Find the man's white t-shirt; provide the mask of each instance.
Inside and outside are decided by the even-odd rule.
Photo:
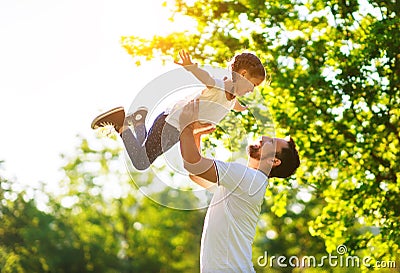
[[[252,245],[259,216],[268,181],[267,176],[261,172],[238,163],[228,163],[216,160],[215,161],[218,177],[218,185],[216,188],[205,218],[201,242],[200,265],[202,273],[220,273],[255,272],[253,267],[252,258]]]
[[[233,108],[237,99],[227,100],[226,95],[224,88],[224,81],[219,79],[215,79],[215,86],[212,88],[208,88],[202,91],[201,93],[194,97],[195,99],[199,98],[199,107],[198,120],[203,123],[218,124]],[[167,115],[166,122],[178,129],[180,132],[179,118],[184,106],[192,99],[191,96],[178,102],[173,106],[171,110],[166,111]]]

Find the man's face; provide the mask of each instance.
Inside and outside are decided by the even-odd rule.
[[[258,143],[249,146],[248,148],[248,152],[250,157],[259,160],[267,158],[274,158],[276,153],[278,153],[285,147],[289,147],[288,141],[285,140],[280,138],[273,138],[265,136],[263,136]]]

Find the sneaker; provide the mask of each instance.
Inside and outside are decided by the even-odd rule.
[[[130,125],[134,126],[141,123],[145,123],[145,119],[147,115],[148,111],[148,108],[143,106],[141,107],[139,107],[134,113],[127,116],[126,119],[129,125]]]
[[[92,129],[96,129],[101,127],[112,126],[113,126],[116,131],[119,132],[119,130],[123,127],[125,116],[125,112],[123,107],[118,107],[110,110],[98,116],[92,121],[91,126]]]

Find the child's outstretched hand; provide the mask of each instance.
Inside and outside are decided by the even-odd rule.
[[[194,64],[191,59],[189,52],[188,52],[185,50],[181,50],[179,51],[179,55],[180,57],[182,62],[174,61],[174,63],[183,66],[187,66],[192,65]]]

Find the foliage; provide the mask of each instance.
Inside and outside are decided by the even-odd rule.
[[[251,50],[260,56],[272,78],[271,86],[265,86],[252,96],[244,99],[251,111],[229,116],[209,140],[208,145],[217,145],[221,141],[232,150],[241,150],[244,133],[261,134],[291,135],[299,147],[302,163],[295,177],[285,180],[270,180],[254,242],[254,261],[267,250],[270,255],[316,255],[335,254],[339,244],[347,245],[348,255],[371,256],[372,262],[399,259],[400,230],[399,177],[399,102],[399,57],[400,39],[398,5],[395,1],[310,1],[208,0],[189,3],[175,0],[175,12],[187,15],[198,22],[197,30],[147,40],[136,37],[122,37],[122,45],[131,56],[150,59],[156,56],[170,61],[181,47],[190,50],[195,59],[208,64],[221,65],[243,49]],[[64,156],[66,162],[63,168],[66,177],[61,181],[46,181],[59,184],[59,193],[49,193],[43,188],[19,190],[18,183],[0,176],[0,272],[198,272],[199,247],[204,211],[179,211],[160,206],[142,195],[131,179],[149,182],[155,177],[136,174],[127,175],[121,157],[121,144],[112,140],[81,140],[73,156]],[[259,272],[317,272],[313,269],[295,268],[265,268],[256,265]],[[319,268],[318,272],[344,272],[342,268]],[[157,198],[168,199],[169,189],[156,193]],[[186,195],[180,200],[184,204],[197,200]]]
[[[204,215],[204,211],[179,211],[158,205],[140,193],[128,175],[121,157],[121,144],[112,140],[98,140],[89,145],[88,139],[80,139],[80,143],[73,156],[64,156],[66,163],[63,167],[65,178],[59,182],[59,190],[58,194],[46,193],[44,188],[19,191],[14,187],[15,183],[4,178],[0,178],[0,222],[0,272],[156,272],[198,272],[199,262],[199,243]],[[45,202],[45,206],[39,211],[37,202]],[[193,202],[188,197],[184,195],[181,202]],[[132,179],[144,179],[139,175],[132,174]],[[167,189],[156,194],[169,194]],[[150,182],[153,177],[146,177]]]
[[[375,260],[393,259],[399,256],[400,234],[399,167],[400,117],[399,75],[400,21],[398,5],[395,1],[306,1],[282,0],[278,1],[238,0],[230,1],[216,0],[196,1],[190,4],[180,0],[175,0],[175,12],[192,17],[199,25],[195,31],[173,34],[144,41],[134,37],[123,37],[121,43],[132,56],[160,57],[167,61],[181,48],[187,48],[196,59],[204,63],[223,64],[236,53],[244,49],[253,51],[261,58],[272,77],[271,86],[262,89],[263,100],[258,104],[267,106],[273,118],[278,136],[290,134],[295,140],[300,150],[302,164],[296,176],[296,183],[307,190],[311,184],[313,197],[319,200],[319,213],[314,215],[307,224],[310,234],[324,240],[326,249],[330,254],[341,244],[347,245],[349,255],[370,255]],[[274,181],[283,188],[283,196],[290,194],[293,181]],[[281,210],[275,211],[281,216],[286,216],[286,202]],[[259,126],[252,131],[263,133]],[[254,103],[252,111],[258,111]]]

